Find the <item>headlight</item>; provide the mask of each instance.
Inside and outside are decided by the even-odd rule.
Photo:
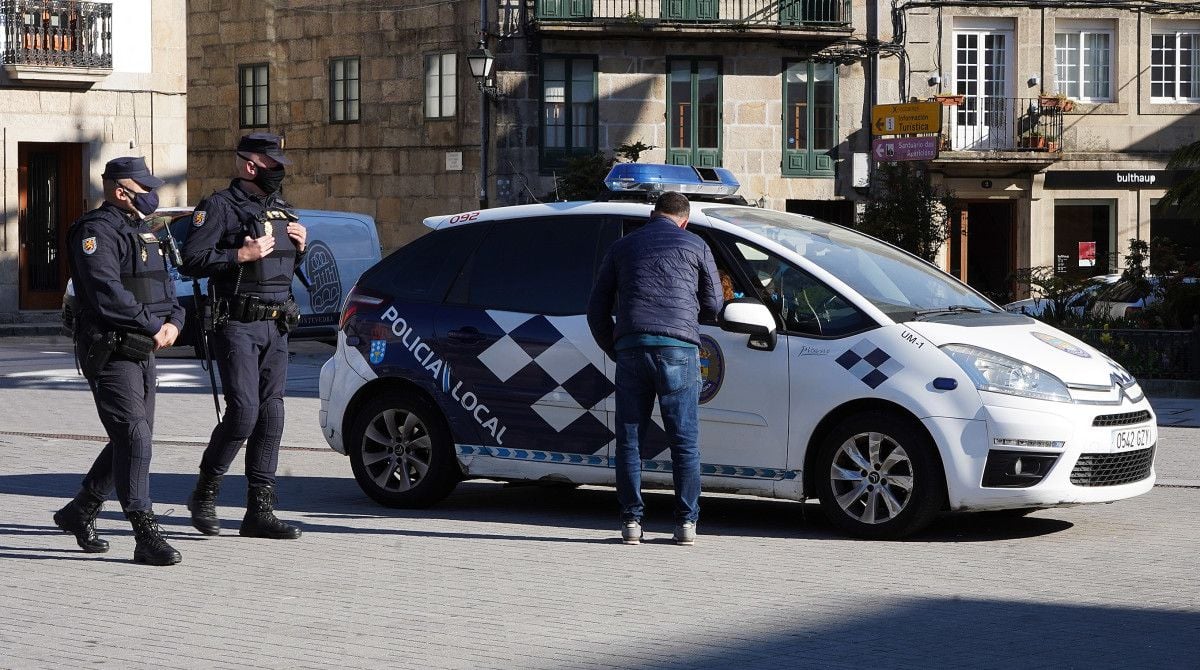
[[[987,350],[967,345],[956,344],[940,347],[943,351],[962,368],[979,390],[1060,402],[1072,402],[1066,384],[1050,373],[1015,359]]]

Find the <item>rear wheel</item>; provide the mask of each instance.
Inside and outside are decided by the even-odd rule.
[[[915,533],[925,527],[942,507],[945,496],[944,475],[933,444],[925,431],[911,419],[891,413],[872,411],[848,417],[835,427],[820,444],[816,465],[818,494],[824,511],[833,523],[851,535],[871,539],[895,539]]]
[[[461,476],[441,413],[427,402],[403,393],[388,392],[371,400],[358,411],[347,435],[349,456],[356,481],[368,496],[385,506],[407,508],[425,507],[440,501],[453,490]]]

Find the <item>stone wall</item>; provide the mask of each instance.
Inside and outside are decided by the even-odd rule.
[[[294,162],[284,186],[285,197],[298,207],[355,211],[375,216],[384,249],[395,248],[423,233],[422,217],[477,208],[478,147],[479,143],[478,97],[464,55],[474,46],[477,4],[452,3],[387,10],[376,9],[377,3],[342,4],[319,2],[266,3],[195,0],[189,3],[188,75],[189,89],[189,183],[196,198],[229,184],[238,136],[253,130],[238,128],[238,65],[268,62],[270,90],[269,131],[285,136],[287,153]],[[458,53],[457,114],[448,120],[424,118],[424,54]],[[355,125],[329,123],[329,58],[359,56],[360,62],[361,121]],[[446,170],[446,152],[462,152],[463,170]]]

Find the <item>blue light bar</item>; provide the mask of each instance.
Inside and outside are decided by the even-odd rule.
[[[729,170],[722,168],[699,168],[681,165],[626,163],[615,164],[605,179],[605,184],[610,191],[619,192],[651,192],[674,191],[686,194],[698,194],[722,196],[734,195],[741,185]]]

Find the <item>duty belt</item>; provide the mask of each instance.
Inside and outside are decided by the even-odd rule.
[[[295,301],[289,298],[286,302],[267,302],[255,296],[247,295],[233,295],[228,301],[230,319],[243,322],[251,322],[265,320],[282,320],[287,313],[295,308]]]

